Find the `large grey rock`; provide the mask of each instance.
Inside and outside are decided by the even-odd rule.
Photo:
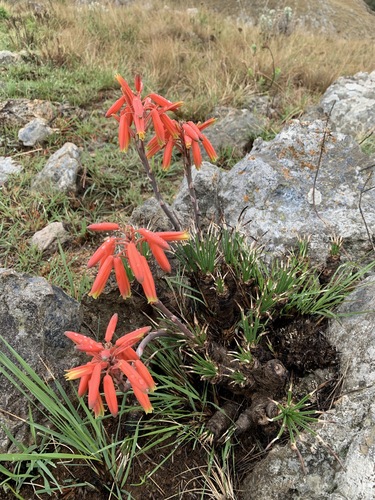
[[[329,116],[330,123],[336,131],[351,135],[355,138],[361,139],[375,130],[375,71],[368,73],[362,72],[350,77],[341,77],[330,86],[323,96],[317,110],[318,112],[322,112]]]
[[[22,127],[35,118],[42,118],[48,121],[52,120],[56,116],[57,112],[55,105],[48,101],[23,99],[9,99],[0,102],[0,122],[1,126],[12,127],[10,126]]]
[[[81,150],[77,146],[72,143],[66,143],[61,148],[52,155],[44,167],[35,177],[32,183],[32,189],[36,191],[43,191],[46,189],[50,189],[65,192],[76,192],[77,177],[78,173],[81,168],[80,158],[81,154]]]
[[[54,132],[52,128],[48,126],[48,122],[42,118],[36,118],[25,125],[25,127],[21,128],[18,133],[18,139],[22,142],[24,146],[33,146],[38,143],[42,143]]]
[[[64,370],[74,366],[78,359],[72,344],[62,333],[66,330],[79,331],[81,322],[80,304],[69,297],[60,289],[51,285],[43,278],[20,274],[12,270],[1,268],[0,273],[0,334],[37,373],[43,378],[50,379],[46,366],[48,366],[56,378],[63,382]],[[12,414],[23,418],[27,417],[28,407],[26,399],[1,375],[0,380],[0,394],[1,408]],[[27,427],[20,425],[20,421],[13,419],[7,414],[2,414],[1,420],[23,440]],[[4,432],[0,427],[0,449],[2,453],[6,452],[9,442]],[[0,349],[5,352],[3,344]]]
[[[272,450],[264,461],[260,462],[242,484],[240,499],[275,500],[293,499],[298,500],[370,500],[374,499],[375,483],[375,339],[375,281],[373,276],[351,294],[338,311],[345,316],[331,324],[327,336],[340,353],[342,370],[344,378],[341,397],[332,410],[323,415],[321,425],[315,425],[314,429],[323,442],[327,444],[342,461],[343,469],[335,457],[322,442],[307,434],[303,434],[298,445],[308,474],[304,475],[297,455],[287,446],[277,446]],[[368,311],[358,316],[357,311]]]
[[[40,251],[44,251],[52,247],[57,247],[57,242],[64,243],[69,240],[69,234],[64,227],[63,222],[53,222],[34,234],[31,239],[31,244],[37,247]]]
[[[365,226],[358,207],[360,193],[368,173],[360,170],[369,165],[369,159],[350,136],[326,131],[323,151],[322,144],[326,124],[322,121],[306,122],[294,120],[270,142],[256,140],[252,151],[229,172],[224,172],[213,166],[203,165],[200,171],[194,173],[194,180],[203,216],[214,221],[224,220],[234,228],[241,222],[245,222],[244,229],[250,236],[259,240],[272,250],[289,248],[301,236],[311,236],[311,246],[312,256],[319,260],[327,253],[330,237],[334,235],[343,236],[346,251],[354,255],[368,250],[369,246]],[[182,220],[187,221],[190,208],[186,181],[182,186],[173,206]],[[375,189],[364,196],[362,207],[370,231],[375,225]],[[321,163],[314,190],[314,181],[321,152]]]
[[[22,172],[23,168],[21,165],[16,162],[11,158],[7,157],[0,157],[0,186],[6,182],[11,174],[16,174]]]

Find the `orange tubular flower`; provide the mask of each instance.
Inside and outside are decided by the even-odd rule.
[[[114,259],[114,267],[115,271],[116,281],[118,285],[121,296],[125,299],[131,296],[131,289],[129,280],[121,257],[117,256]]]
[[[139,340],[147,333],[150,331],[151,327],[144,327],[137,329],[121,337],[117,340],[115,344],[117,347],[126,348],[131,346]]]
[[[140,404],[143,408],[146,414],[150,413],[154,410],[152,406],[147,393],[144,393],[136,387],[133,387],[133,391],[135,396]]]
[[[149,392],[154,392],[155,388],[156,390],[156,385],[154,381],[147,368],[142,361],[138,359],[139,360],[135,360],[134,364],[135,368],[138,373],[143,379],[146,382]]]
[[[106,374],[103,379],[103,387],[105,399],[107,403],[110,412],[112,416],[116,417],[118,413],[118,404],[115,386],[112,377],[108,374]]]
[[[113,268],[121,296],[125,299],[131,295],[130,282],[129,278],[131,270],[136,280],[143,286],[149,303],[157,302],[157,298],[154,281],[147,261],[141,253],[142,244],[148,245],[160,267],[166,272],[172,270],[164,251],[171,249],[168,242],[185,240],[189,238],[189,234],[185,231],[153,232],[145,228],[136,229],[129,225],[122,229],[115,223],[96,223],[88,227],[95,231],[103,231],[112,230],[120,232],[118,236],[110,238],[104,242],[89,260],[87,267],[91,267],[99,263],[99,270],[89,295],[96,299],[102,292]],[[123,265],[126,260],[128,265]],[[147,282],[143,283],[147,277]]]
[[[124,96],[122,96],[111,106],[107,112],[106,111],[105,117],[109,117],[118,112],[126,102],[126,97]]]
[[[119,230],[120,228],[120,226],[116,223],[102,222],[104,223],[95,223],[88,226],[87,229],[94,231],[110,231]]]
[[[193,141],[192,146],[193,160],[195,167],[199,170],[201,166],[202,162],[202,158],[199,144],[195,141]]]
[[[121,151],[125,151],[126,152],[129,146],[131,137],[130,132],[127,115],[125,113],[120,116],[118,135],[119,145]]]
[[[154,233],[166,241],[179,241],[186,240],[190,239],[190,234],[186,231],[168,231],[166,232],[158,232]]]
[[[118,319],[118,315],[116,312],[111,318],[106,330],[105,339],[105,341],[106,343],[111,342],[113,335],[117,325]]]
[[[205,135],[204,138],[202,142],[202,144],[208,155],[211,161],[215,162],[216,161],[218,157],[216,152],[208,138]]]
[[[159,145],[164,145],[165,141],[165,130],[158,111],[155,107],[151,112],[151,116],[153,123],[157,140]]]
[[[88,391],[88,405],[94,412],[96,417],[104,415],[104,408],[100,392],[102,387],[109,412],[115,417],[118,413],[118,404],[116,390],[116,385],[125,383],[124,374],[129,382],[138,393],[144,393],[155,390],[155,384],[146,366],[140,361],[139,357],[132,347],[136,343],[146,334],[150,331],[150,327],[142,327],[119,338],[114,345],[111,343],[118,319],[117,313],[110,320],[105,333],[105,345],[97,342],[90,338],[75,332],[65,332],[66,336],[76,343],[76,348],[82,351],[84,346],[90,346],[94,344],[101,347],[101,352],[92,352],[90,348],[86,351],[93,359],[85,365],[68,370],[65,376],[67,380],[81,379],[78,388],[78,395],[82,398]],[[151,410],[146,398],[140,399],[144,401],[146,412]]]
[[[156,244],[154,244],[150,243],[149,245],[152,253],[154,256],[161,269],[168,273],[171,272],[171,266],[162,248]]]
[[[142,287],[147,299],[148,299],[148,303],[154,303],[158,302],[158,300],[155,287],[155,283],[150,269],[146,259],[144,256],[141,256],[143,262],[144,270],[144,281],[141,283]]]
[[[175,120],[172,120],[169,116],[164,113],[162,113],[161,115],[160,113],[160,118],[166,129],[172,137],[174,139],[178,139],[180,132],[179,128]]]
[[[114,258],[113,255],[109,255],[105,260],[98,273],[91,290],[88,295],[94,297],[92,298],[97,298],[103,291],[110,274],[113,267],[113,262]]]
[[[88,384],[88,404],[89,408],[93,408],[99,395],[99,389],[101,374],[101,364],[99,363],[95,365],[89,381]]]
[[[131,241],[127,246],[127,256],[129,263],[131,269],[135,277],[140,284],[144,281],[144,267],[142,259],[142,255],[141,255],[136,247],[135,243]]]
[[[137,388],[139,390],[144,393],[148,393],[148,385],[139,373],[126,361],[120,360],[118,363],[118,368],[125,374],[133,388]]]
[[[103,259],[104,259],[110,255],[112,255],[115,249],[116,242],[115,238],[110,238],[107,240],[98,248],[90,259],[87,265],[88,268],[91,268]]]
[[[159,246],[165,250],[169,250],[170,248],[169,244],[162,238],[157,234],[153,232],[143,228],[139,229],[138,228],[138,233],[142,235],[149,245],[151,243]]]
[[[172,157],[172,153],[175,142],[175,140],[171,137],[170,137],[164,150],[162,165],[162,169],[164,170],[168,170],[170,166]]]

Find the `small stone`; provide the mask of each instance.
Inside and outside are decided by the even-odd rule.
[[[23,168],[20,164],[16,163],[12,158],[6,157],[0,157],[0,186],[6,182],[11,174],[16,174],[22,172]]]
[[[54,245],[58,242],[63,243],[69,240],[69,233],[65,229],[61,222],[54,222],[49,224],[41,230],[36,232],[31,239],[31,244],[37,247],[39,250],[44,251]]]
[[[72,143],[65,143],[64,146],[54,153],[50,158],[43,169],[35,177],[32,183],[32,189],[35,191],[43,191],[46,189],[50,189],[63,192],[75,192],[76,190],[77,175],[81,167],[80,159],[81,151],[77,146]]]
[[[18,139],[22,142],[24,146],[33,146],[37,143],[41,143],[54,132],[53,129],[48,126],[48,122],[42,118],[37,118],[28,123],[24,127],[20,129],[18,135]]]
[[[4,51],[0,51],[0,66],[8,66],[14,64],[15,64],[21,60],[20,55],[16,53],[8,51],[9,50],[2,50]]]

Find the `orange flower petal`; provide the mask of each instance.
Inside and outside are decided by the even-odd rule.
[[[163,106],[168,106],[174,103],[172,103],[172,102],[162,96],[159,95],[155,93],[150,93],[149,96],[154,102],[160,106],[165,107]]]
[[[152,392],[156,389],[156,385],[148,369],[144,363],[139,359],[137,359],[134,363],[135,368],[136,370],[142,377],[146,383],[150,392]]]
[[[173,138],[173,139],[177,139],[180,135],[180,131],[178,126],[175,120],[173,120],[166,114],[161,112],[160,117],[160,118],[166,129]]]
[[[140,376],[138,372],[126,361],[120,360],[117,365],[120,370],[124,373],[132,387],[135,388],[144,393],[148,393],[148,386],[144,379]]]
[[[147,413],[151,413],[153,410],[153,408],[149,399],[148,394],[144,393],[137,388],[138,387],[133,387],[133,391],[135,396],[139,403],[143,408],[146,414]]]
[[[169,137],[168,141],[164,150],[162,165],[162,169],[164,170],[168,170],[170,166],[172,157],[172,153],[175,142],[174,137]]]
[[[118,319],[118,315],[116,312],[111,318],[108,324],[106,331],[105,338],[105,342],[111,342],[113,335],[117,325]]]
[[[91,224],[86,228],[93,231],[108,231],[119,230],[120,226],[116,223],[104,222],[100,223],[97,223]]]
[[[211,161],[216,161],[218,157],[216,152],[208,138],[205,135],[204,138],[202,142],[202,144],[207,153],[210,158]]]
[[[128,361],[134,361],[138,359],[139,359],[139,357],[136,352],[132,347],[127,347],[123,350],[119,348],[115,350],[115,357],[119,359],[122,359]]]
[[[87,266],[89,268],[93,267],[95,265],[103,259],[110,255],[114,253],[116,245],[116,239],[114,238],[110,238],[104,242],[95,252],[89,260]]]
[[[142,283],[144,279],[144,268],[142,258],[142,256],[138,250],[134,242],[130,241],[127,245],[126,250],[126,255],[131,269],[135,277],[139,283]]]
[[[202,137],[202,134],[198,134],[188,123],[184,123],[182,126],[185,133],[186,134],[194,141],[199,141],[200,137],[198,136],[201,135]]]
[[[67,371],[66,375],[65,373],[65,378],[68,380],[74,380],[82,377],[87,375],[91,377],[91,375],[95,367],[96,363],[88,362],[90,363],[73,368]]]
[[[161,268],[162,269],[166,272],[170,273],[171,271],[171,266],[162,248],[159,246],[150,242],[149,241],[149,246],[157,262]]]
[[[125,104],[126,100],[125,96],[121,96],[108,110],[105,115],[107,118],[118,112],[124,104]]]
[[[93,370],[91,377],[88,384],[88,404],[89,408],[93,409],[94,406],[97,399],[99,395],[99,389],[101,377],[101,373],[102,369],[101,363],[96,363]]]
[[[150,269],[146,259],[143,255],[142,258],[144,269],[144,280],[141,284],[145,294],[148,300],[148,303],[153,303],[158,302],[158,300],[155,287],[155,283]]]
[[[117,74],[115,77],[121,86],[128,105],[130,106],[134,95],[128,84],[121,75]]]
[[[192,146],[193,160],[195,167],[199,170],[201,166],[202,162],[202,157],[199,144],[198,142],[193,141]]]
[[[137,232],[143,236],[143,238],[148,242],[146,243],[151,243],[157,245],[162,248],[166,250],[169,250],[170,248],[169,244],[162,238],[157,234],[144,228],[139,228],[141,229],[137,229]]]
[[[201,124],[197,124],[197,126],[201,132],[203,130],[214,123],[216,120],[216,118],[210,118]]]
[[[121,296],[125,299],[131,296],[131,289],[129,280],[121,257],[117,256],[114,259],[114,266],[116,279],[119,289]]]
[[[143,88],[143,84],[140,75],[137,75],[136,74],[134,84],[135,82],[135,87],[136,91],[140,94],[142,92]]]
[[[160,118],[159,112],[158,112],[156,108],[154,108],[151,112],[151,117],[153,122],[154,128],[158,142],[158,143],[161,147],[165,142],[165,131],[164,126]]]
[[[81,397],[85,395],[88,389],[88,383],[91,377],[91,373],[90,375],[86,375],[82,376],[79,384],[78,391],[78,396]]]
[[[97,418],[104,415],[104,408],[101,396],[99,393],[98,396],[94,403],[93,407],[92,408],[94,412],[95,416],[95,418]]]
[[[112,377],[108,374],[106,374],[103,379],[103,387],[105,399],[107,403],[110,412],[115,418],[118,413],[118,403],[116,393],[116,391]]]
[[[109,255],[105,260],[103,264],[99,270],[96,278],[94,282],[91,290],[88,295],[93,297],[95,299],[101,294],[105,286],[110,274],[113,267],[113,255]]]
[[[119,146],[121,151],[125,151],[126,152],[129,146],[131,137],[130,132],[130,128],[128,122],[127,114],[123,113],[120,118],[118,134]]]
[[[126,334],[119,338],[115,343],[116,346],[121,347],[125,349],[133,345],[138,341],[147,333],[151,330],[151,327],[142,327]]]
[[[190,234],[186,231],[168,231],[166,232],[155,232],[154,234],[158,235],[159,236],[166,241],[177,241],[186,240],[190,239]]]

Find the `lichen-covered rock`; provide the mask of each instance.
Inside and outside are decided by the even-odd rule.
[[[339,500],[353,499],[370,500],[374,499],[375,481],[374,464],[375,458],[375,283],[373,275],[350,295],[338,311],[343,315],[339,320],[332,323],[326,335],[340,353],[343,378],[342,397],[336,402],[334,408],[322,416],[321,423],[313,427],[320,438],[317,439],[307,433],[302,435],[298,447],[302,455],[307,474],[304,473],[297,455],[287,446],[276,446],[265,459],[258,464],[241,485],[240,500],[251,500],[255,491],[257,500],[283,500],[290,497],[296,500],[318,500],[322,499]],[[358,311],[367,311],[359,316]]]
[[[22,172],[23,168],[21,165],[16,162],[11,158],[7,157],[0,157],[0,186],[6,182],[11,174],[16,174]]]
[[[64,371],[74,365],[78,360],[71,342],[62,334],[66,330],[79,331],[81,323],[81,315],[79,303],[69,297],[60,289],[51,285],[43,278],[20,274],[12,270],[1,268],[0,273],[0,334],[37,373],[43,378],[50,379],[47,366],[60,382],[64,381]],[[26,400],[2,374],[0,380],[0,393],[1,407],[12,414],[23,418],[27,417],[28,405]],[[15,432],[17,436],[23,438],[27,431],[27,427],[3,413],[2,422]],[[6,452],[10,441],[0,427],[0,449],[2,453]],[[1,350],[6,353],[5,348],[1,344]]]
[[[327,130],[323,121],[307,122],[294,120],[271,141],[256,140],[252,151],[227,173],[205,163],[199,172],[195,173],[194,181],[203,215],[215,221],[225,220],[230,226],[235,227],[241,223],[248,235],[267,245],[270,250],[283,250],[295,244],[297,238],[311,236],[311,255],[320,261],[328,251],[330,238],[335,235],[343,237],[346,251],[354,255],[368,250],[369,246],[365,225],[358,208],[360,193],[368,174],[361,169],[369,165],[368,157],[362,153],[357,143],[349,136]],[[375,189],[363,196],[362,209],[369,227],[375,227]],[[173,207],[184,221],[190,211],[187,186],[184,182]]]
[[[53,132],[52,128],[48,126],[48,122],[42,118],[36,118],[25,125],[25,127],[21,128],[18,133],[18,137],[19,141],[23,143],[24,146],[34,146],[35,144],[44,142]]]
[[[35,118],[42,118],[48,121],[52,120],[56,116],[57,112],[55,105],[50,102],[36,99],[35,100],[23,99],[9,99],[0,102],[0,125],[6,127],[22,127]]]
[[[373,131],[375,126],[375,71],[368,73],[362,72],[350,77],[341,77],[329,87],[321,99],[320,106],[325,113],[330,116],[330,122],[337,131],[353,136],[355,138],[362,138]]]
[[[81,168],[80,158],[81,154],[81,150],[77,146],[72,143],[65,143],[61,148],[52,155],[44,167],[35,177],[32,183],[32,189],[35,191],[43,191],[46,189],[50,189],[65,192],[75,192],[77,187],[77,177],[78,173]]]
[[[1,51],[0,52],[0,66],[8,66],[14,64],[15,64],[21,60],[20,55],[17,53],[12,52],[7,50],[3,50]]]

